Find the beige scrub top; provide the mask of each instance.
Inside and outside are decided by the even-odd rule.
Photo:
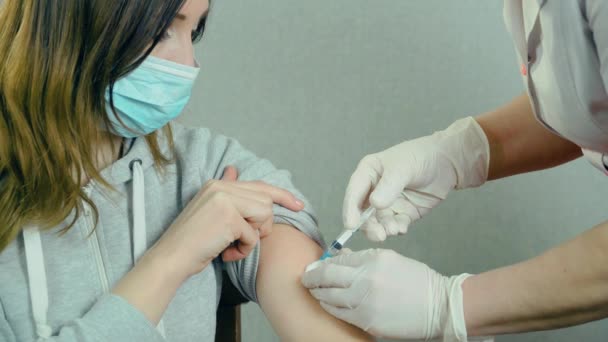
[[[526,87],[537,119],[548,129],[580,146],[585,155],[593,165],[608,175],[608,96],[606,92],[608,81],[608,0],[504,0],[504,19],[515,45],[519,63],[519,71]]]

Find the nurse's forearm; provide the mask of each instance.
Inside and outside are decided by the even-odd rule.
[[[573,143],[554,134],[540,124],[534,116],[528,96],[523,95],[516,98],[510,103],[494,111],[481,115],[476,119],[486,134],[490,145],[490,156],[489,179],[496,179],[527,172],[550,168],[568,162],[581,156],[581,149]]]
[[[540,256],[525,262],[474,276],[467,279],[463,285],[465,318],[470,336],[490,335],[551,329],[579,324],[608,317],[608,239],[608,223],[603,223],[597,227],[570,241],[552,249]]]

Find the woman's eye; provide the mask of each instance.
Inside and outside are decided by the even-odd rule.
[[[192,30],[191,33],[191,37],[193,42],[197,40],[201,33],[197,30]]]

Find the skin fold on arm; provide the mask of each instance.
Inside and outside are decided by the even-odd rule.
[[[369,335],[361,330],[328,314],[301,284],[300,278],[304,271],[306,266],[320,257],[322,253],[321,248],[313,241],[297,229],[287,225],[274,225],[273,233],[261,240],[261,253],[256,285],[258,298],[262,309],[276,332],[282,341],[374,341]]]

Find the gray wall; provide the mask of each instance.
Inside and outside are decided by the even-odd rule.
[[[502,23],[502,1],[378,0],[226,0],[216,3],[205,39],[197,48],[203,70],[192,102],[183,119],[188,124],[205,126],[234,137],[261,156],[269,158],[279,167],[291,170],[295,181],[317,208],[323,233],[331,240],[341,229],[341,203],[347,180],[360,158],[367,154],[444,127],[459,117],[481,113],[505,102],[523,91],[511,42]],[[604,219],[602,200],[606,180],[582,159],[560,168],[492,183],[481,189],[456,193],[404,237],[394,239],[383,246],[421,260],[443,273],[478,272],[525,259],[574,236]],[[600,322],[560,331],[499,338],[498,341],[604,341],[608,333],[608,323]],[[244,322],[245,341],[272,341],[277,339],[257,306],[249,304],[246,308]],[[353,248],[377,247],[358,237]]]

